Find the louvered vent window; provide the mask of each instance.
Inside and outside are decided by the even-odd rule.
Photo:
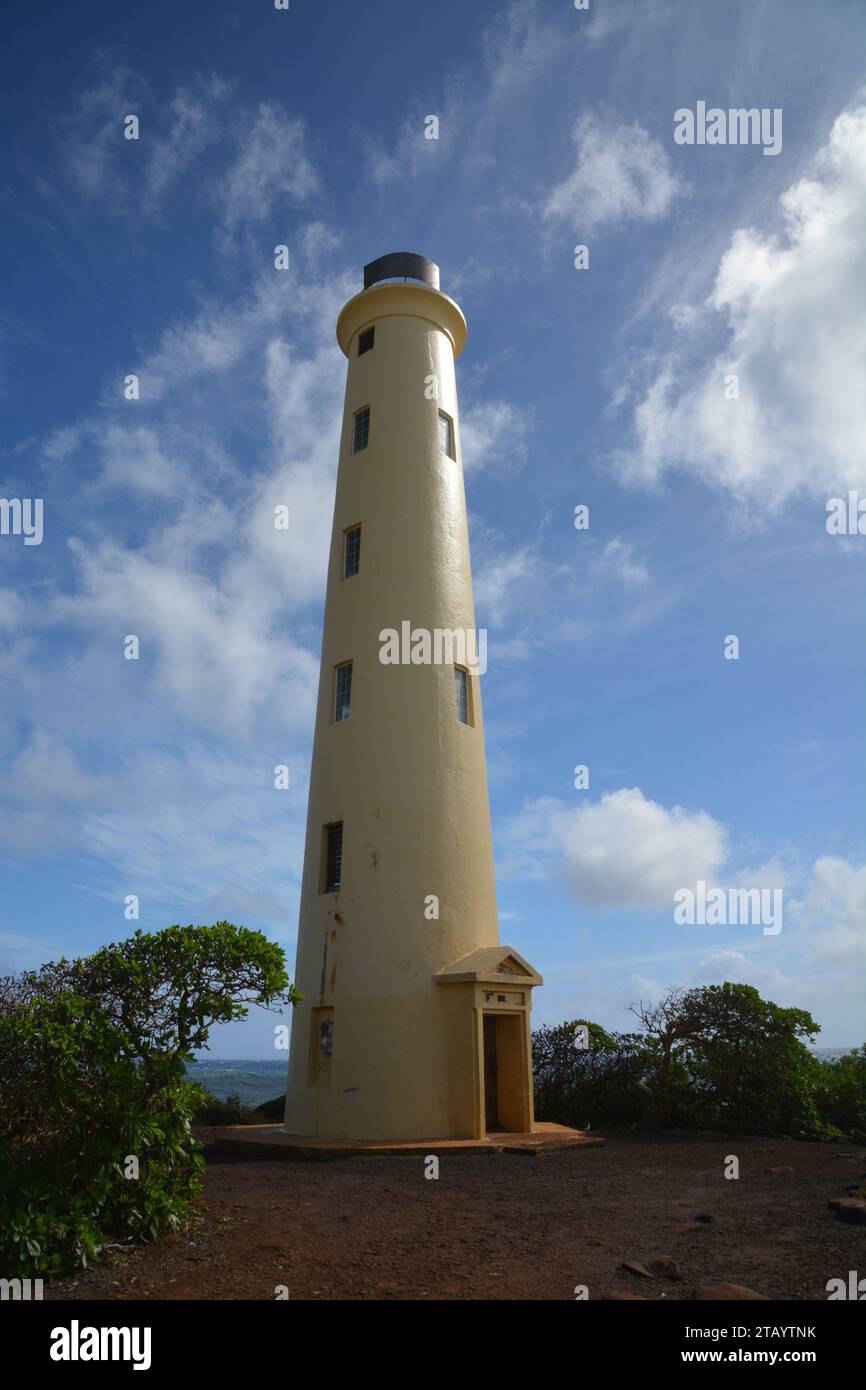
[[[334,892],[339,891],[341,884],[342,862],[342,845],[343,823],[332,823],[325,827],[325,853],[324,892]]]

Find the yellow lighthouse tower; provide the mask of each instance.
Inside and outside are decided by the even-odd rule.
[[[499,943],[479,674],[484,664],[476,638],[455,371],[466,337],[466,320],[455,301],[440,291],[438,267],[423,257],[397,252],[364,267],[364,289],[343,307],[336,333],[348,367],[325,608],[320,680],[311,773],[295,981],[305,1000],[294,1010],[284,1128],[291,1135],[364,1140],[479,1138],[495,1130],[530,1131],[533,1127],[530,1037],[530,992],[542,979],[514,949]]]

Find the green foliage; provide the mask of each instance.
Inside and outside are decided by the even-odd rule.
[[[636,1085],[646,1066],[645,1050],[635,1034],[609,1034],[597,1024],[584,1020],[577,1020],[554,1027],[544,1026],[533,1033],[532,1046],[536,1119],[568,1124],[578,1128],[602,1125],[626,1126],[635,1123],[643,1113],[645,1101]],[[587,1027],[589,1047],[581,1050],[575,1046],[576,1029]]]
[[[837,1127],[845,1135],[858,1142],[866,1142],[866,1044],[840,1058],[829,1059],[822,1063],[822,1084],[818,1092],[817,1102],[819,1110],[825,1123]]]
[[[820,1065],[802,1040],[816,1036],[820,1028],[805,1010],[781,1007],[763,999],[753,986],[729,983],[672,991],[657,1005],[640,1005],[634,1009],[645,1030],[647,1044],[656,1061],[647,1118],[651,1123],[761,1134],[789,1133],[801,1137],[827,1137],[814,1100]]]
[[[286,1095],[284,1094],[280,1096],[262,1103],[257,1109],[257,1113],[261,1116],[263,1122],[282,1122],[285,1113]]]
[[[853,1138],[866,1137],[866,1047],[830,1064],[817,1060],[806,1045],[820,1030],[808,1011],[778,1007],[749,985],[726,983],[687,990],[673,989],[658,1004],[641,1004],[633,1009],[642,1026],[641,1034],[607,1034],[595,1024],[588,1024],[590,1047],[586,1052],[574,1048],[576,1022],[539,1030],[532,1035],[537,1117],[584,1127],[640,1125],[720,1130],[728,1133],[786,1134],[801,1138],[830,1139],[844,1133]]]
[[[207,1126],[246,1124],[263,1124],[282,1120],[285,1106],[285,1095],[254,1107],[243,1105],[238,1095],[228,1095],[224,1101],[206,1093],[205,1101],[195,1113],[194,1124]]]
[[[46,1277],[88,1264],[110,1241],[152,1240],[183,1225],[188,1201],[200,1191],[201,1154],[190,1132],[191,1119],[207,1101],[205,1090],[186,1079],[185,1062],[206,1043],[211,1025],[244,1017],[250,1005],[293,1004],[300,997],[287,980],[281,949],[261,934],[222,922],[210,927],[175,927],[104,947],[89,958],[55,963],[0,982],[0,1267],[8,1277]]]
[[[685,1111],[690,1121],[702,1127],[759,1134],[789,1134],[799,1137],[826,1137],[814,1098],[822,1065],[806,1047],[804,1038],[815,1038],[820,1028],[806,1011],[795,1008],[783,1008],[762,999],[757,990],[748,985],[725,983],[687,992],[682,1003],[692,1025],[684,1037],[680,1058],[691,1079],[694,1101]]]

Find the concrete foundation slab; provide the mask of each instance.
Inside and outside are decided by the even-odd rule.
[[[549,1123],[538,1125],[529,1133],[498,1131],[480,1139],[422,1139],[391,1142],[324,1139],[286,1134],[278,1125],[249,1125],[210,1127],[197,1131],[203,1142],[219,1151],[268,1158],[315,1160],[335,1159],[352,1156],[381,1156],[486,1154],[511,1153],[537,1154],[570,1147],[605,1144],[605,1140],[565,1126]]]

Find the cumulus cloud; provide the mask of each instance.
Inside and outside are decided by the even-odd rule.
[[[576,163],[571,173],[551,190],[542,211],[547,220],[567,220],[581,235],[588,234],[602,226],[613,226],[628,221],[653,222],[665,217],[680,190],[681,181],[672,168],[665,148],[636,122],[627,125],[604,121],[590,113],[580,118],[573,130],[573,139],[577,149]]]
[[[542,798],[528,803],[507,829],[506,840],[510,850],[519,852],[523,866],[537,856],[537,866],[553,857],[557,872],[578,904],[595,907],[673,910],[673,896],[676,889],[693,884],[700,878],[712,882],[728,858],[728,842],[726,828],[704,810],[691,811],[677,805],[669,809],[646,797],[638,787],[604,794],[599,800],[571,808],[555,798]]]
[[[718,265],[712,290],[703,305],[681,306],[675,320],[683,334],[660,358],[657,350],[646,361],[652,375],[633,411],[634,444],[617,455],[616,462],[622,480],[654,487],[668,471],[681,470],[762,510],[774,511],[799,493],[826,499],[866,485],[866,394],[863,390],[866,365],[866,104],[840,114],[808,174],[787,188],[780,198],[780,230],[754,227],[736,229]],[[707,365],[704,343],[721,338]],[[701,333],[701,353],[695,353],[696,332]]]
[[[806,953],[810,963],[818,967],[844,969],[855,974],[862,980],[866,979],[866,865],[856,866],[837,856],[824,856],[815,861],[801,913],[807,939]]]

